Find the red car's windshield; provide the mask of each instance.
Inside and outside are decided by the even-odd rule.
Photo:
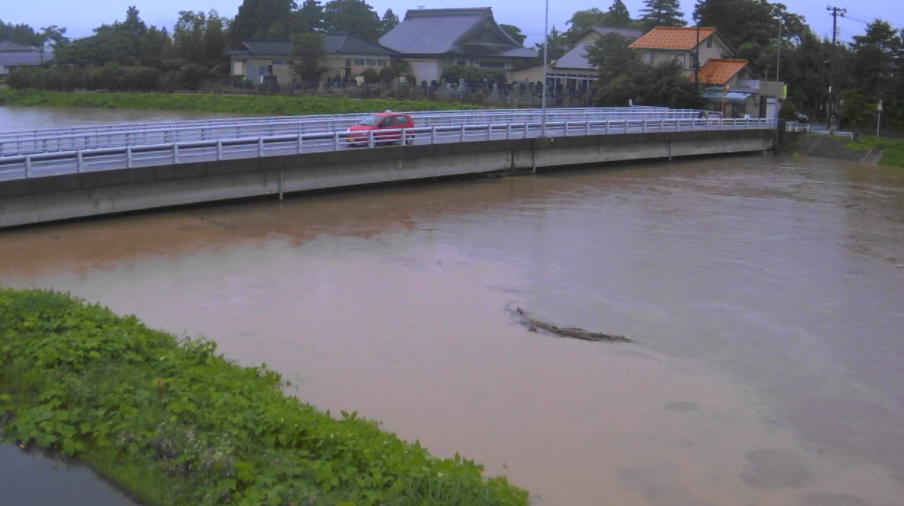
[[[369,115],[359,120],[358,125],[371,126],[377,126],[384,117],[377,115]]]

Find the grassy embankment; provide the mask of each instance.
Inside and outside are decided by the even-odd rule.
[[[463,109],[476,109],[480,107],[460,103],[417,100],[369,99],[357,99],[342,97],[290,96],[264,95],[188,94],[147,93],[81,93],[29,90],[0,89],[0,105],[66,107],[86,107],[120,109],[144,109],[196,111],[241,114],[290,115],[360,113],[386,110],[409,111]]]
[[[151,504],[396,505],[527,505],[527,494],[502,477],[483,479],[481,466],[465,459],[436,459],[417,443],[411,445],[380,429],[378,423],[343,412],[339,420],[281,392],[280,375],[264,367],[241,367],[216,354],[214,342],[187,339],[180,342],[169,334],[149,329],[132,316],[122,318],[97,305],[88,305],[58,292],[0,289],[0,412],[14,415],[5,427],[5,438],[27,445],[50,449],[85,461],[138,498]]]
[[[880,149],[884,150],[883,155],[879,163],[881,165],[904,168],[904,139],[890,139],[878,138],[871,136],[862,136],[856,141],[849,142],[847,146],[852,149],[865,152],[871,149]]]

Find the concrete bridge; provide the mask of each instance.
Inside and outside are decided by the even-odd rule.
[[[634,107],[622,108],[553,109],[547,112],[544,124],[541,110],[444,111],[413,114],[416,128],[392,131],[397,137],[397,145],[385,146],[371,132],[366,139],[352,138],[346,131],[361,115],[344,115],[216,120],[166,123],[153,123],[0,133],[0,228],[67,219],[221,200],[255,197],[301,191],[488,172],[529,170],[620,161],[773,150],[778,128],[773,119],[725,119],[719,116],[701,117],[700,111]]]

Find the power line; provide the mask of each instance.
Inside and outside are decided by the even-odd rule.
[[[836,91],[834,86],[835,82],[836,66],[837,40],[838,31],[837,22],[839,15],[844,17],[847,9],[837,7],[827,6],[826,10],[830,12],[833,17],[833,27],[832,50],[831,60],[832,64],[830,76],[830,85],[829,89],[830,105],[830,117],[835,120],[835,101]],[[830,129],[834,128],[834,126],[830,124]]]

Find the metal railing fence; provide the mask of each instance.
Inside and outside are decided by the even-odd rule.
[[[141,167],[173,165],[187,163],[279,156],[375,147],[391,143],[407,146],[414,144],[436,144],[533,138],[541,136],[542,123],[534,122],[443,125],[397,130],[376,130],[352,132],[340,131],[286,134],[220,139],[193,140],[134,146],[130,145],[0,157],[0,181],[100,171],[123,170]],[[772,129],[777,127],[774,119],[673,118],[643,119],[564,121],[546,121],[546,133],[552,137],[661,132]]]

